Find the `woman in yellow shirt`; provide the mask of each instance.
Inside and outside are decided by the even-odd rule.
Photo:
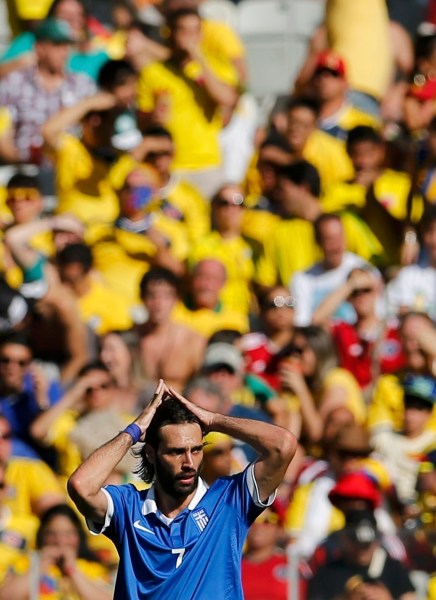
[[[109,583],[109,574],[96,560],[86,546],[86,538],[78,516],[68,505],[61,504],[51,508],[42,517],[36,540],[38,551],[29,555],[23,555],[15,563],[0,589],[0,599],[26,600],[36,598],[43,600],[110,600],[112,596]]]

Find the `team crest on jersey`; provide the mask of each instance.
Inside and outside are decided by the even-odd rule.
[[[201,532],[204,530],[209,521],[209,518],[207,514],[203,508],[202,508],[193,512],[193,518],[196,524],[200,531]]]

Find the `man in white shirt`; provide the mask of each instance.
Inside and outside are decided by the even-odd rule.
[[[320,262],[316,263],[308,270],[294,273],[290,290],[295,299],[295,325],[300,326],[306,326],[311,324],[314,311],[326,296],[336,289],[344,284],[350,272],[356,268],[369,268],[379,275],[378,271],[372,267],[369,263],[357,255],[346,251],[346,244],[343,226],[339,216],[327,213],[320,216],[314,224],[316,240],[323,253],[324,257]],[[346,301],[338,309],[334,317],[349,322],[353,322],[355,316],[353,307]]]

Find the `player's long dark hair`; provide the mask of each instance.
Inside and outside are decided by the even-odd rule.
[[[133,452],[138,456],[140,460],[135,472],[145,483],[152,483],[155,476],[155,466],[147,460],[146,453],[146,445],[148,444],[156,451],[160,441],[160,431],[163,426],[173,424],[182,424],[191,423],[198,424],[203,431],[202,425],[196,416],[174,398],[167,398],[158,408],[147,430],[146,435],[145,444],[138,450]]]

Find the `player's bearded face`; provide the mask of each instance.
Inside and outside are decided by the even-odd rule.
[[[198,482],[200,468],[197,470],[191,467],[182,467],[179,472],[175,472],[170,468],[156,456],[155,467],[157,480],[164,491],[171,496],[178,498],[183,498],[189,495],[196,489]]]

